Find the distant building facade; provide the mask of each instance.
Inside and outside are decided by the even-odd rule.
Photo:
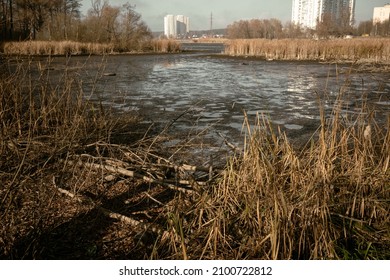
[[[190,30],[190,18],[183,15],[166,15],[164,19],[164,35],[169,38],[174,38],[185,37]]]
[[[321,21],[326,14],[334,21],[338,21],[347,16],[351,26],[354,22],[355,10],[355,0],[293,0],[292,11],[292,22],[307,28],[316,28],[318,21]]]
[[[390,20],[390,4],[387,4],[383,7],[376,7],[374,8],[373,21],[374,25],[380,23]]]

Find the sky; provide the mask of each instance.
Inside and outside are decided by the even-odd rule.
[[[120,6],[127,2],[135,6],[135,11],[141,14],[143,20],[150,28],[153,32],[163,31],[163,22],[164,16],[168,14],[179,15],[184,15],[190,17],[190,30],[208,30],[210,27],[210,22],[211,12],[213,15],[213,29],[225,28],[234,21],[257,18],[261,19],[276,18],[280,20],[284,23],[291,20],[291,14],[292,0],[190,0],[109,0],[110,6]],[[356,0],[356,22],[372,19],[374,7],[380,7],[390,2],[390,0]],[[86,14],[87,10],[91,7],[91,0],[82,0],[82,13]]]

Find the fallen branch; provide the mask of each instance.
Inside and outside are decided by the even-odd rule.
[[[64,194],[72,198],[81,203],[82,202],[84,201],[78,196],[66,190],[56,186],[55,179],[53,176],[53,183],[54,185],[60,193]]]
[[[212,166],[206,167],[208,166],[196,166],[185,164],[181,165],[177,165],[172,163],[168,160],[158,156],[151,154],[151,156],[155,157],[158,161],[159,162],[163,161],[167,163],[165,164],[160,164],[162,163],[155,164],[153,165],[161,168],[172,169],[176,171],[189,172],[196,172],[198,171],[208,173],[211,181],[212,174],[217,174],[222,172],[224,170],[216,169]]]
[[[149,230],[155,233],[159,234],[163,234],[166,232],[162,228],[157,225],[149,223],[141,222],[124,215],[117,213],[105,208],[98,205],[91,199],[87,197],[80,195],[73,194],[72,192],[68,191],[57,186],[55,182],[55,178],[53,176],[53,185],[60,193],[64,194],[80,203],[88,203],[94,206],[100,211],[107,217],[120,221],[129,225],[135,228],[140,228],[144,230]]]
[[[138,174],[136,172],[119,167],[116,167],[104,164],[89,163],[81,161],[82,160],[76,161],[69,160],[65,163],[72,166],[83,166],[97,170],[102,170],[117,174],[123,175],[123,176],[135,178],[143,180],[144,182],[151,183],[159,184],[163,186],[167,187],[173,190],[182,192],[182,193],[194,195],[196,192],[190,189],[168,183],[161,180],[156,179]],[[190,183],[188,180],[182,183]]]

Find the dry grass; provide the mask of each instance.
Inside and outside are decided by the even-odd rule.
[[[115,53],[118,51],[116,46],[112,44],[84,43],[69,41],[27,41],[23,42],[8,42],[4,44],[4,54],[7,55],[102,55]],[[167,53],[180,52],[180,44],[173,40],[152,40],[150,41],[140,42],[136,50],[126,50],[126,52],[135,52],[137,53],[144,52]]]
[[[111,218],[122,217],[119,213],[131,214],[140,220],[144,212],[149,216],[158,217],[159,210],[154,205],[167,207],[175,192],[166,189],[166,185],[151,188],[152,180],[159,182],[158,177],[165,172],[158,170],[155,177],[150,176],[152,170],[143,171],[141,167],[149,168],[149,156],[154,150],[150,142],[157,145],[159,139],[149,139],[148,135],[152,130],[137,122],[137,118],[128,114],[113,117],[109,108],[104,108],[101,104],[89,102],[89,98],[95,94],[96,86],[92,86],[91,92],[84,92],[83,82],[91,82],[95,85],[97,81],[82,81],[79,72],[74,69],[65,69],[59,78],[58,72],[51,76],[50,63],[51,59],[47,59],[47,67],[41,67],[41,62],[23,59],[11,59],[0,66],[0,179],[2,183],[0,187],[0,259],[46,259],[125,258],[145,258],[151,243],[145,244],[139,242],[139,231]],[[141,171],[134,176],[143,178],[150,175],[149,184],[136,178],[125,179],[117,174],[108,174],[105,168],[92,170],[92,166],[99,166],[104,163],[108,165],[117,164],[113,169],[126,168],[132,163]],[[83,196],[87,199],[82,203],[68,198],[60,192]],[[95,78],[103,76],[104,64]],[[111,210],[116,212],[106,216]],[[150,211],[146,211],[153,202]],[[142,148],[146,145],[146,153]]]
[[[180,52],[181,50],[180,43],[174,40],[166,39],[159,39],[157,40],[152,40],[150,43],[150,50],[155,53],[173,53]]]
[[[4,50],[5,55],[84,55],[99,54],[99,55],[112,53],[114,49],[114,46],[110,44],[86,43],[82,43],[70,41],[27,41],[23,42],[11,42],[5,43]]]
[[[389,212],[390,206],[390,118],[387,123],[387,127],[379,129],[373,120],[360,117],[356,119],[341,117],[340,112],[342,97],[335,102],[333,114],[327,120],[322,112],[322,124],[319,131],[305,149],[297,149],[292,146],[286,136],[280,131],[275,132],[267,120],[259,116],[257,124],[253,130],[247,122],[247,137],[244,151],[230,160],[218,183],[212,185],[190,209],[183,208],[177,211],[188,225],[185,233],[190,258],[217,259],[388,259],[390,244]]]
[[[50,80],[49,73],[45,70],[35,74],[36,65],[31,62],[11,63],[6,69],[3,64],[0,71],[0,179],[2,183],[0,189],[0,211],[1,215],[0,240],[0,256],[10,253],[8,257],[12,257],[11,249],[15,242],[35,228],[42,230],[42,225],[51,220],[54,216],[56,205],[53,201],[54,196],[50,184],[50,177],[60,174],[61,169],[55,170],[58,161],[83,148],[86,143],[105,140],[109,137],[112,124],[107,116],[107,112],[100,107],[86,101],[86,96],[81,87],[79,76],[74,73],[65,71],[62,77],[59,81]]]
[[[251,56],[274,60],[314,60],[337,61],[341,60],[371,62],[381,63],[390,61],[390,39],[378,38],[373,39],[368,38],[366,39],[343,39],[325,40],[293,39],[271,40],[264,39],[232,40],[226,43],[225,54],[235,56]]]
[[[390,244],[389,212],[390,208],[390,119],[384,127],[379,127],[364,104],[358,117],[340,115],[344,96],[340,93],[330,117],[320,110],[322,122],[318,131],[305,148],[296,149],[282,131],[274,130],[266,118],[260,116],[254,129],[247,120],[247,136],[244,150],[228,160],[224,170],[205,184],[189,183],[191,190],[174,191],[161,181],[170,177],[171,182],[178,182],[173,172],[179,168],[168,168],[169,161],[157,156],[157,138],[148,139],[144,137],[133,145],[126,132],[135,130],[137,124],[125,122],[119,126],[104,108],[87,100],[78,76],[65,72],[60,82],[52,82],[47,71],[43,70],[38,77],[32,76],[30,69],[36,66],[31,62],[20,64],[9,72],[1,72],[0,91],[0,179],[2,183],[0,190],[0,257],[5,258],[59,258],[78,259],[82,258],[223,259],[388,259]],[[121,169],[138,168],[141,181],[111,174],[107,168],[91,169],[102,164],[120,164]],[[131,217],[131,221],[148,225],[139,230],[101,214],[103,208]],[[81,196],[87,202],[81,203],[60,195],[56,187]],[[127,142],[115,142],[114,131],[119,128],[119,132]],[[71,164],[77,160],[86,164]],[[151,159],[159,165],[150,165]]]

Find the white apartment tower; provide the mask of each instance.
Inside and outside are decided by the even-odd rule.
[[[190,22],[188,17],[181,15],[176,15],[178,16],[172,15],[166,15],[164,19],[164,35],[169,38],[175,38],[179,37],[184,36],[189,32],[189,26]]]
[[[374,25],[379,24],[377,23],[382,23],[386,21],[390,20],[390,4],[387,4],[383,7],[376,7],[374,8],[373,21]]]
[[[307,28],[316,28],[317,22],[321,20],[325,14],[330,15],[333,20],[338,21],[348,12],[349,19],[351,26],[354,22],[355,6],[355,0],[293,0],[292,11],[292,22]]]
[[[168,15],[164,17],[164,35],[169,38],[176,38],[177,34],[176,29],[176,20],[174,15]]]
[[[318,5],[321,5],[323,1],[317,0],[293,0],[292,11],[292,22],[296,24],[300,25],[303,27],[311,28],[315,28],[317,23],[317,19],[319,18],[321,13],[319,12],[323,9]]]

